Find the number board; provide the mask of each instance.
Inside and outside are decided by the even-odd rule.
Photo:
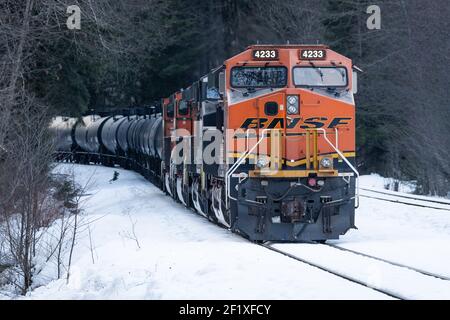
[[[253,50],[252,52],[252,56],[254,60],[278,60],[279,58],[278,50],[274,49],[259,49],[257,50]]]
[[[325,60],[326,58],[326,50],[324,49],[301,49],[300,52],[300,60]]]

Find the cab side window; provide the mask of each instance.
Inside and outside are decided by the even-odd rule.
[[[183,116],[185,116],[189,114],[189,109],[187,101],[181,100],[179,104],[178,111],[178,115]]]
[[[174,104],[172,103],[168,104],[167,107],[166,116],[169,118],[173,118],[174,116]]]

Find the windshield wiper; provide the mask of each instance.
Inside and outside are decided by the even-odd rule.
[[[270,89],[272,91],[275,89],[271,87],[249,87],[245,89],[247,89],[247,90],[246,94],[249,95],[247,94],[252,94],[258,91],[266,89]]]
[[[245,87],[241,88],[247,91],[245,91],[236,89],[236,88],[231,87],[232,92],[233,91],[240,92],[243,96],[247,96],[261,90],[266,89],[270,89],[271,91],[275,90],[271,87]]]
[[[346,74],[344,70],[343,70],[339,67],[338,67],[334,61],[331,61],[331,64],[336,67],[336,68],[341,75],[343,80],[347,79],[346,78]]]
[[[323,81],[323,73],[320,68],[315,65],[312,61],[309,61],[310,64],[314,69],[315,70],[318,72],[321,78],[322,83]]]
[[[242,89],[247,90],[245,91],[236,89],[236,88],[231,87],[230,89],[233,91],[238,92],[242,94],[242,96],[248,96],[251,91],[250,92],[249,88],[244,88]]]
[[[337,97],[343,96],[341,95],[344,94],[342,93],[350,91],[348,89],[344,87],[345,88],[339,87],[326,87],[326,89],[329,93],[333,94]]]
[[[233,91],[239,92],[243,94],[246,92],[237,89],[233,87],[231,87],[229,88]]]

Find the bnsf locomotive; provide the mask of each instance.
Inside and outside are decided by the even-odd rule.
[[[355,167],[355,112],[356,74],[351,60],[321,45],[254,45],[233,57],[185,89],[175,93],[149,108],[127,110],[121,114],[91,115],[78,119],[57,117],[51,126],[56,137],[57,159],[83,163],[100,163],[110,166],[118,165],[138,171],[176,200],[207,218],[254,241],[323,241],[337,238],[354,226],[355,208],[358,204],[358,173]]]

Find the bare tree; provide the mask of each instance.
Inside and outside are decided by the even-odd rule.
[[[162,11],[154,10],[152,5],[158,3],[161,10],[165,8],[164,1],[129,1],[125,2],[108,0],[95,1],[89,0],[72,1],[64,0],[5,0],[0,3],[0,200],[0,238],[5,240],[4,246],[7,250],[9,260],[13,262],[17,276],[12,280],[24,295],[33,283],[33,276],[40,271],[35,269],[34,259],[44,238],[45,230],[56,218],[60,218],[61,227],[56,246],[49,246],[47,259],[57,254],[58,276],[62,275],[61,264],[65,239],[71,239],[68,267],[69,270],[79,225],[78,208],[70,212],[70,217],[66,215],[67,208],[59,206],[52,193],[52,184],[49,174],[52,168],[53,145],[48,132],[51,106],[47,105],[49,92],[39,92],[34,87],[41,77],[61,69],[60,60],[57,56],[49,56],[49,50],[55,42],[63,40],[72,45],[79,55],[88,55],[95,50],[103,54],[105,59],[115,56],[124,56],[133,54],[146,55],[146,51],[138,51],[143,47],[134,42],[140,37],[132,36],[133,32],[142,32],[139,27],[144,27],[144,22],[138,19],[140,14],[148,14],[156,16]],[[67,6],[77,4],[82,8],[82,29],[78,32],[67,30],[65,22],[67,18],[66,12]],[[156,23],[145,28],[152,41],[148,41],[145,47],[148,51],[164,44],[164,35],[158,27]],[[42,64],[43,54],[50,63]],[[134,17],[131,24],[129,14]]]
[[[17,265],[23,280],[20,286],[22,293],[26,292],[32,282],[33,264],[32,260],[35,253],[39,228],[51,219],[48,208],[49,192],[49,183],[48,174],[53,154],[52,142],[48,137],[48,119],[45,108],[41,105],[36,109],[36,101],[32,98],[24,95],[20,97],[21,108],[15,108],[11,118],[11,127],[8,133],[8,138],[5,145],[8,150],[14,150],[14,152],[8,152],[2,164],[2,175],[1,194],[3,195],[1,204],[2,220],[5,226],[6,236],[10,253]]]

